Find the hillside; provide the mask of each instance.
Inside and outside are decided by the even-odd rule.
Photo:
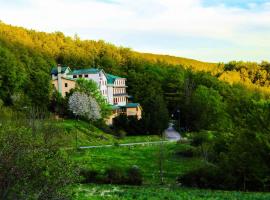
[[[136,52],[126,48],[122,47],[117,47],[111,44],[107,43],[103,41],[85,40],[84,41],[80,40],[78,36],[74,36],[74,38],[64,36],[64,34],[60,32],[50,33],[40,32],[23,28],[0,23],[0,38],[2,42],[11,43],[18,45],[19,44],[32,49],[38,50],[46,54],[60,59],[61,55],[66,54],[70,56],[76,56],[80,55],[80,59],[87,59],[82,63],[76,63],[78,65],[84,66],[93,65],[94,60],[98,57],[105,53],[109,53],[109,55],[119,63],[116,64],[123,64],[122,62],[126,55],[124,54],[127,52],[131,53],[141,58],[155,63],[160,62],[164,62],[169,64],[178,65],[182,65],[184,66],[207,71],[212,70],[217,64],[203,62],[191,59],[172,56]],[[68,64],[72,66],[76,66],[75,63],[70,63]],[[109,51],[115,51],[113,52],[107,52]]]
[[[185,68],[189,68],[189,67],[196,71],[200,71],[198,70],[205,71],[209,71],[211,72],[217,70],[218,66],[216,63],[212,63],[204,62],[192,59],[180,57],[173,56],[167,55],[162,55],[147,53],[141,53],[137,52],[138,55],[142,58],[155,63],[159,62],[163,62],[174,65],[181,65],[185,67]]]

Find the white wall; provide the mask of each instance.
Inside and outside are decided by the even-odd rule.
[[[108,96],[108,92],[107,83],[107,79],[104,73],[102,72],[104,71],[100,71],[99,76],[99,85],[101,93],[109,103]]]
[[[92,74],[85,74],[77,75],[77,77],[75,78],[74,77],[73,75],[69,75],[70,78],[74,78],[74,79],[81,78],[84,78],[89,80],[93,80],[98,86],[98,88],[99,88],[102,95],[107,101],[109,101],[108,98],[108,92],[107,83],[107,79],[104,73],[102,72],[104,71],[100,71],[100,73]],[[86,77],[87,76],[89,77]]]
[[[108,90],[108,103],[112,105],[114,104],[113,97],[113,86],[109,85],[107,86]]]

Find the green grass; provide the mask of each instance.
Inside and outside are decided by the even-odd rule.
[[[137,186],[127,186],[105,185],[98,185],[91,184],[87,185],[78,185],[74,188],[76,192],[74,196],[74,200],[270,200],[270,193],[250,193],[230,191],[218,191],[204,190],[185,188],[178,187],[160,186],[145,186],[141,187]]]
[[[64,132],[63,136],[60,142],[60,145],[64,147],[76,147],[76,136],[78,140],[78,146],[99,145],[108,144],[112,144],[116,142],[117,141],[115,137],[113,135],[107,134],[102,131],[91,124],[83,121],[69,120],[61,120],[57,121],[54,121],[50,122],[53,123]]]
[[[144,179],[144,184],[158,184],[160,179],[159,172],[159,153],[160,145],[154,144],[156,145],[152,145],[125,147],[110,147],[93,149],[81,150],[72,154],[72,158],[76,163],[85,168],[96,170],[102,173],[108,168],[112,167],[118,167],[126,169],[134,165],[138,166],[142,171]],[[175,155],[175,151],[179,144],[173,143],[168,144],[164,144],[164,172],[165,182],[169,184],[175,183],[175,180],[178,175],[186,172],[192,169],[201,165],[202,163],[201,159],[197,158],[182,158]]]
[[[160,137],[157,135],[151,135],[147,136],[148,135],[144,136],[127,136],[123,138],[118,140],[119,143],[121,144],[126,143],[130,143],[145,142],[160,141]]]
[[[60,120],[56,121],[52,121],[49,123],[52,123],[62,130],[62,133],[61,138],[59,141],[59,145],[69,148],[72,147],[76,148],[76,136],[77,138],[78,146],[104,145],[111,144],[119,143],[120,144],[126,143],[141,142],[145,142],[156,141],[160,140],[160,137],[156,135],[146,136],[127,136],[123,138],[119,139],[116,137],[110,134],[108,134],[99,129],[93,125],[89,123],[83,121],[67,120]]]

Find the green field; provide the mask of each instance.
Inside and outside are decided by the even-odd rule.
[[[249,193],[229,191],[220,191],[202,190],[186,188],[177,187],[159,186],[145,186],[139,187],[107,185],[98,185],[91,184],[87,185],[79,185],[75,187],[76,191],[75,195],[74,200],[133,200],[270,200],[270,193]]]
[[[111,167],[115,167],[119,168],[126,169],[134,165],[138,166],[141,170],[143,174],[144,180],[144,184],[159,184],[160,177],[159,174],[159,153],[160,147],[159,143],[154,145],[147,145],[143,146],[141,145],[129,147],[109,147],[92,149],[82,150],[75,152],[72,156],[74,161],[82,167],[102,172],[106,169]],[[165,183],[170,184],[174,183],[177,176],[190,170],[201,165],[202,163],[201,159],[197,158],[183,158],[179,156],[176,156],[175,152],[177,148],[183,147],[184,146],[174,143],[164,144],[164,161],[163,166],[165,179]]]

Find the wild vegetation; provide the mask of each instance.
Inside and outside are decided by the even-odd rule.
[[[247,62],[232,62],[225,64],[206,63],[184,58],[139,53],[123,47],[118,47],[101,41],[81,40],[78,36],[68,37],[59,32],[51,33],[38,32],[0,23],[0,105],[1,109],[0,136],[0,143],[2,150],[0,156],[0,185],[1,195],[6,198],[35,199],[53,199],[58,196],[65,196],[65,186],[78,181],[72,178],[76,173],[70,159],[61,153],[74,146],[74,133],[76,137],[76,144],[104,144],[108,142],[117,144],[119,140],[111,134],[115,134],[119,138],[132,135],[160,135],[167,126],[169,118],[173,119],[182,135],[188,138],[191,146],[179,155],[186,157],[194,157],[200,160],[199,168],[188,167],[186,171],[176,165],[182,162],[176,159],[170,183],[176,182],[180,185],[204,188],[236,190],[270,191],[270,162],[269,158],[270,128],[270,102],[269,98],[270,64],[266,62],[259,63]],[[50,69],[58,63],[74,68],[100,67],[107,72],[128,78],[128,93],[132,94],[134,102],[141,102],[143,113],[141,121],[120,116],[113,130],[105,126],[102,121],[108,113],[107,106],[97,95],[92,84],[83,82],[75,91],[86,94],[90,108],[99,107],[100,115],[89,118],[89,113],[78,118],[74,113],[74,102],[69,99],[73,91],[64,99],[52,89]],[[130,182],[129,173],[136,173],[148,182],[158,177],[162,165],[162,171],[166,168],[160,158],[160,169],[155,170],[149,163],[142,161],[140,172],[127,169],[120,173],[116,170],[112,170],[105,164],[98,166],[102,161],[96,159],[88,160],[90,156],[87,152],[67,152],[86,169],[91,165],[107,168],[98,173],[106,183],[108,177],[124,177],[122,183]],[[36,127],[36,118],[41,119],[46,117],[35,115],[37,109],[63,118],[76,119],[81,121],[52,121]],[[126,152],[133,154],[133,162],[139,161],[138,156],[142,155],[151,160],[148,153],[156,151],[149,147]],[[126,155],[116,148],[119,163],[123,165],[128,164]],[[53,137],[49,123],[60,129],[61,136]],[[91,155],[107,153],[112,155],[111,151],[91,151]],[[25,123],[11,123],[21,119],[28,119]],[[157,157],[164,158],[168,149]],[[177,153],[176,149],[168,147],[171,153]],[[20,174],[24,175],[21,182],[17,178]],[[40,190],[43,181],[47,187]],[[69,100],[73,106],[68,109]],[[17,118],[9,118],[14,113]],[[150,177],[148,171],[155,172]],[[67,170],[58,170],[67,166]],[[59,172],[59,180],[55,179]],[[49,192],[54,196],[46,196]]]

